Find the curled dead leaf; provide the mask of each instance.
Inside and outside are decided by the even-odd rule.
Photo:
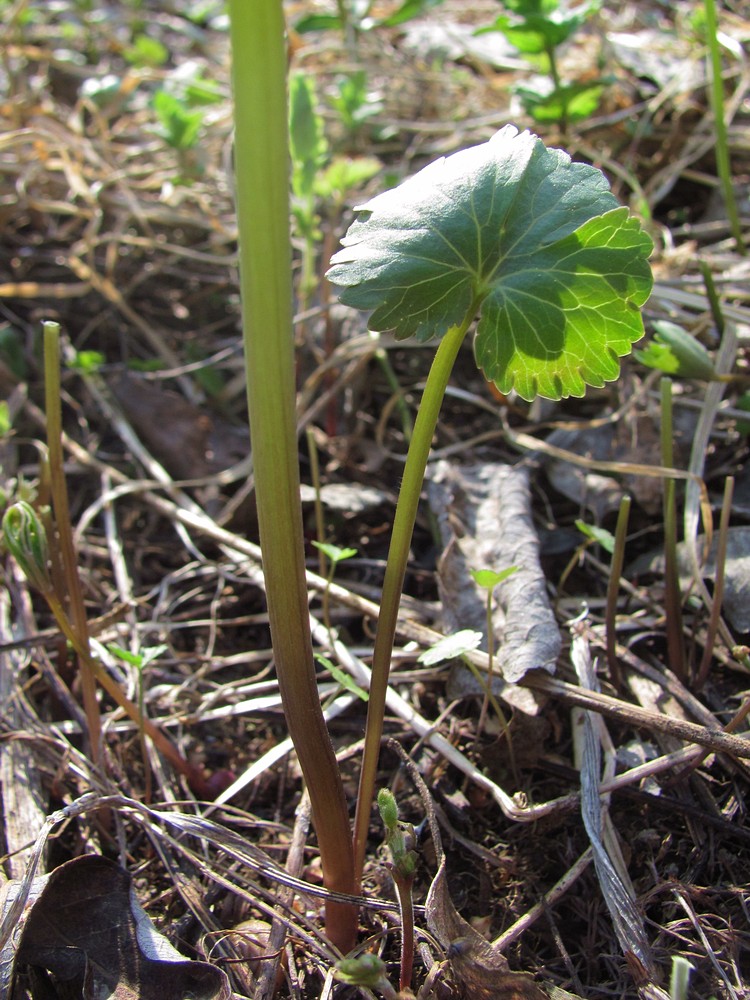
[[[181,954],[155,928],[135,897],[129,873],[107,858],[89,855],[67,862],[39,880],[43,886],[28,908],[14,938],[13,981],[7,994],[17,1000],[27,997],[63,998],[76,996],[86,1000],[107,996],[117,1000],[182,1000],[189,995],[194,1000],[230,1000],[231,990],[224,972],[205,962],[191,961]]]

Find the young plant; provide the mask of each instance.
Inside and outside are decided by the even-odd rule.
[[[473,337],[474,357],[485,376],[505,395],[513,389],[527,401],[538,394],[554,398],[583,395],[586,385],[600,386],[619,375],[619,360],[644,333],[640,309],[651,292],[652,276],[648,258],[653,244],[636,219],[617,203],[603,174],[591,166],[573,163],[563,151],[546,148],[537,137],[508,125],[487,142],[435,162],[398,187],[362,204],[327,277],[342,288],[341,300],[348,305],[372,311],[369,322],[374,331],[393,331],[397,339],[440,340],[426,383],[404,469],[387,562],[375,643],[367,727],[354,834],[356,870],[361,872],[374,787],[390,663],[400,596],[424,473],[442,401],[456,356],[477,316],[479,320]]]
[[[357,33],[381,27],[395,27],[423,14],[441,4],[444,0],[404,0],[398,8],[389,15],[379,18],[371,16],[372,0],[337,0],[337,13],[320,13],[306,14],[295,22],[295,30],[300,34],[321,30],[339,30],[348,39],[356,39]]]
[[[144,782],[144,800],[147,804],[151,802],[152,782],[152,775],[146,747],[145,712],[145,692],[144,671],[146,667],[164,653],[168,647],[164,644],[145,648],[137,653],[125,649],[114,643],[108,643],[106,648],[111,655],[134,667],[138,672],[138,702],[139,720],[138,724],[140,745],[145,777]]]
[[[401,953],[400,990],[404,991],[410,988],[413,969],[414,951],[414,912],[412,891],[417,865],[417,855],[414,849],[416,839],[414,828],[410,825],[399,821],[397,804],[394,795],[387,789],[381,789],[378,794],[377,803],[381,818],[386,830],[386,845],[392,858],[388,865],[397,893],[402,924],[401,931]]]
[[[353,138],[357,136],[367,122],[383,110],[383,103],[379,94],[371,90],[365,70],[360,69],[337,78],[336,83],[336,90],[328,99],[330,105],[337,114],[343,127]]]
[[[485,610],[487,641],[488,666],[485,696],[483,701],[477,726],[477,738],[481,735],[484,726],[489,705],[492,694],[492,681],[494,670],[494,631],[492,619],[492,594],[496,587],[518,570],[519,566],[512,566],[504,570],[496,571],[487,569],[471,570],[471,575],[477,585],[486,591]],[[513,758],[510,736],[504,714],[500,710],[499,719],[507,738],[511,762]]]
[[[716,138],[716,165],[727,215],[738,252],[744,254],[746,250],[731,171],[728,136],[724,112],[724,96],[721,55],[715,0],[704,0],[704,7],[707,36],[711,86],[711,104],[714,117],[714,126]]]
[[[493,25],[478,32],[500,31],[513,46],[539,66],[549,78],[549,87],[537,90],[530,87],[517,87],[515,91],[520,98],[525,109],[537,123],[558,122],[563,134],[572,122],[589,117],[597,109],[605,81],[600,79],[564,82],[560,71],[559,52],[561,47],[601,6],[600,0],[591,0],[572,9],[558,0],[504,0],[504,6],[512,13],[500,15]]]
[[[357,549],[350,547],[340,547],[331,543],[313,541],[313,545],[318,549],[323,559],[328,565],[326,577],[327,585],[322,597],[323,607],[323,620],[327,630],[331,635],[330,610],[330,589],[338,564],[343,561],[352,558],[357,554]]]
[[[338,156],[330,157],[328,144],[325,138],[323,116],[318,112],[315,89],[309,76],[298,72],[290,80],[289,113],[292,199],[291,206],[297,235],[302,243],[301,275],[298,287],[300,308],[304,309],[318,284],[315,265],[320,237],[321,210],[324,205],[330,218],[336,217],[343,207],[347,193],[367,181],[381,168],[380,161],[372,157],[353,158]]]

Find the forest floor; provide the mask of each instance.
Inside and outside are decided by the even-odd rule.
[[[440,827],[454,907],[524,979],[481,970],[456,939],[446,951],[418,909],[417,987],[435,962],[445,961],[435,996],[629,998],[667,996],[673,957],[685,956],[693,967],[690,997],[750,998],[748,762],[750,536],[747,395],[750,263],[733,238],[718,180],[700,4],[614,3],[591,15],[563,48],[561,70],[570,81],[605,79],[593,109],[577,121],[534,122],[516,90],[535,86],[528,62],[498,34],[473,36],[502,9],[493,0],[447,1],[400,25],[289,32],[290,69],[313,80],[330,157],[376,157],[376,175],[336,204],[321,203],[314,271],[321,277],[358,204],[440,156],[482,142],[509,121],[605,171],[617,198],[639,215],[654,241],[654,292],[644,311],[647,344],[661,321],[679,325],[706,349],[723,381],[672,378],[678,538],[702,560],[698,579],[683,565],[676,599],[665,576],[664,462],[660,373],[629,357],[617,382],[562,403],[496,396],[464,349],[444,404],[414,539],[390,684],[408,710],[390,701],[385,730],[411,757],[430,789],[427,804],[393,747],[382,750],[380,783],[395,790],[403,818],[419,825],[431,809]],[[250,473],[239,298],[227,25],[219,3],[135,2],[33,4],[0,0],[5,26],[0,89],[0,511],[18,499],[50,498],[40,464],[46,437],[41,321],[61,323],[65,468],[87,619],[104,667],[206,780],[189,783],[106,695],[100,701],[106,739],[97,764],[87,747],[79,670],[45,602],[0,549],[0,848],[8,892],[36,860],[40,875],[89,856],[119,861],[153,923],[187,958],[221,968],[238,996],[272,995],[257,979],[275,905],[289,924],[278,997],[355,996],[357,988],[330,983],[331,949],[321,930],[320,895],[283,896],[279,865],[320,887],[314,832],[305,835],[299,769],[288,745],[270,648]],[[300,296],[296,320],[300,448],[312,615],[338,630],[343,668],[367,662],[409,429],[431,358],[431,348],[368,335],[365,318],[340,306],[322,279]],[[553,657],[484,704],[483,689],[463,660],[419,661],[438,635],[485,624],[483,597],[450,554],[482,569],[518,530],[538,549]],[[739,1],[721,10],[729,152],[741,219],[750,235],[750,17]],[[358,697],[340,698],[329,728],[353,803],[366,707]],[[65,996],[62,972],[40,974],[29,922],[13,985],[1,979],[2,996]],[[362,940],[397,967],[399,916],[376,903],[362,909]],[[363,892],[371,900],[393,898],[374,815]],[[633,498],[620,585],[611,595],[609,545],[625,493]],[[581,808],[582,771],[605,781],[594,849]],[[324,540],[357,552],[337,566],[331,593],[319,577],[321,522]],[[439,849],[426,832],[414,894],[423,907]],[[73,868],[76,907],[116,891]],[[476,504],[498,502],[498,535],[478,537]],[[141,996],[186,995],[187,989],[167,980],[135,990]],[[336,675],[320,664],[322,697],[343,694]],[[510,469],[519,510],[499,495]],[[296,25],[311,5],[288,2],[288,24]],[[375,20],[401,5],[373,3]],[[315,640],[335,660],[323,625]],[[580,738],[586,725],[603,760]]]

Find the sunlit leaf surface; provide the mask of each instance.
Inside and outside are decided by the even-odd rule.
[[[375,331],[392,331],[399,340],[413,336],[424,342],[461,323],[470,311],[480,316],[474,342],[476,359],[486,376],[505,394],[513,388],[523,397],[583,395],[586,384],[598,386],[617,377],[621,358],[644,333],[640,310],[653,285],[648,257],[653,245],[638,223],[615,199],[602,172],[588,165],[573,163],[564,151],[546,148],[536,136],[507,125],[487,142],[436,161],[399,186],[361,205],[327,276],[342,289],[342,302],[372,312],[368,325]]]

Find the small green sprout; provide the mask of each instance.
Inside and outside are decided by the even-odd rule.
[[[412,976],[414,956],[414,918],[412,889],[417,867],[416,838],[414,827],[410,824],[399,821],[397,804],[391,790],[383,788],[378,792],[377,805],[386,830],[385,842],[391,856],[391,861],[388,865],[398,897],[402,923],[400,987],[402,991],[409,989]]]
[[[394,795],[387,789],[383,788],[378,792],[377,803],[381,818],[386,828],[386,843],[392,858],[393,869],[401,879],[413,879],[417,866],[417,855],[413,848],[415,837],[413,825],[399,822],[398,808]]]
[[[512,747],[507,722],[498,701],[494,698],[492,690],[492,681],[494,670],[494,631],[492,617],[492,595],[495,588],[518,571],[519,567],[514,565],[500,571],[485,569],[470,570],[470,574],[478,586],[486,591],[486,622],[488,665],[485,693],[477,726],[477,736],[481,735],[485,722],[489,705],[491,701],[507,738],[509,754],[514,775],[517,779]]]
[[[356,133],[373,117],[381,113],[383,109],[383,102],[380,94],[371,90],[369,86],[366,71],[361,69],[336,78],[337,91],[329,97],[329,104],[337,114],[342,125],[351,135]]]
[[[368,953],[353,958],[345,958],[338,962],[333,971],[334,978],[348,985],[364,987],[380,992],[387,1000],[396,1000],[397,994],[385,975],[386,965],[376,954]]]
[[[482,640],[482,632],[470,629],[464,629],[443,638],[426,650],[419,656],[418,661],[426,666],[432,666],[449,659],[453,659],[461,657],[479,647]]]
[[[613,534],[607,530],[597,526],[589,524],[578,518],[575,523],[577,529],[591,542],[599,544],[603,549],[611,555],[614,551],[615,547],[615,538]]]
[[[516,48],[549,77],[549,86],[536,88],[521,85],[515,90],[525,109],[535,121],[542,123],[558,122],[564,132],[570,123],[589,117],[598,107],[604,85],[608,80],[602,79],[562,82],[559,65],[559,49],[601,7],[601,0],[591,0],[574,8],[559,0],[505,0],[505,5],[512,13],[499,16],[494,24],[477,32],[499,31]]]
[[[10,409],[7,401],[0,401],[0,437],[6,436],[10,431],[12,427],[12,421],[10,413]]]
[[[710,381],[717,379],[717,373],[712,359],[708,351],[690,334],[681,327],[669,321],[654,321],[655,337],[644,349],[634,351],[634,356],[647,367],[661,371],[669,375]]]
[[[670,980],[670,1000],[687,1000],[690,976],[694,968],[688,960],[682,956],[675,956],[672,960],[672,968]]]
[[[368,701],[369,695],[367,691],[359,686],[346,672],[336,665],[326,656],[317,651],[314,655],[317,662],[330,672],[333,677],[340,686],[354,695],[364,702]]]
[[[204,117],[203,112],[199,109],[191,109],[186,101],[163,89],[159,89],[153,96],[152,105],[159,122],[159,133],[169,146],[176,150],[183,152],[193,148],[197,144]]]
[[[42,593],[47,594],[53,591],[49,565],[49,552],[46,531],[40,518],[32,506],[27,501],[18,501],[8,508],[3,517],[2,526],[6,545],[26,576],[30,584]]]
[[[130,65],[140,68],[157,68],[163,66],[169,58],[169,53],[165,45],[160,41],[145,34],[138,34],[133,38],[133,42],[123,53],[124,58]]]
[[[87,350],[85,351],[75,351],[67,361],[66,366],[70,369],[78,372],[85,376],[94,374],[98,372],[105,361],[104,355],[100,352],[93,350]]]

